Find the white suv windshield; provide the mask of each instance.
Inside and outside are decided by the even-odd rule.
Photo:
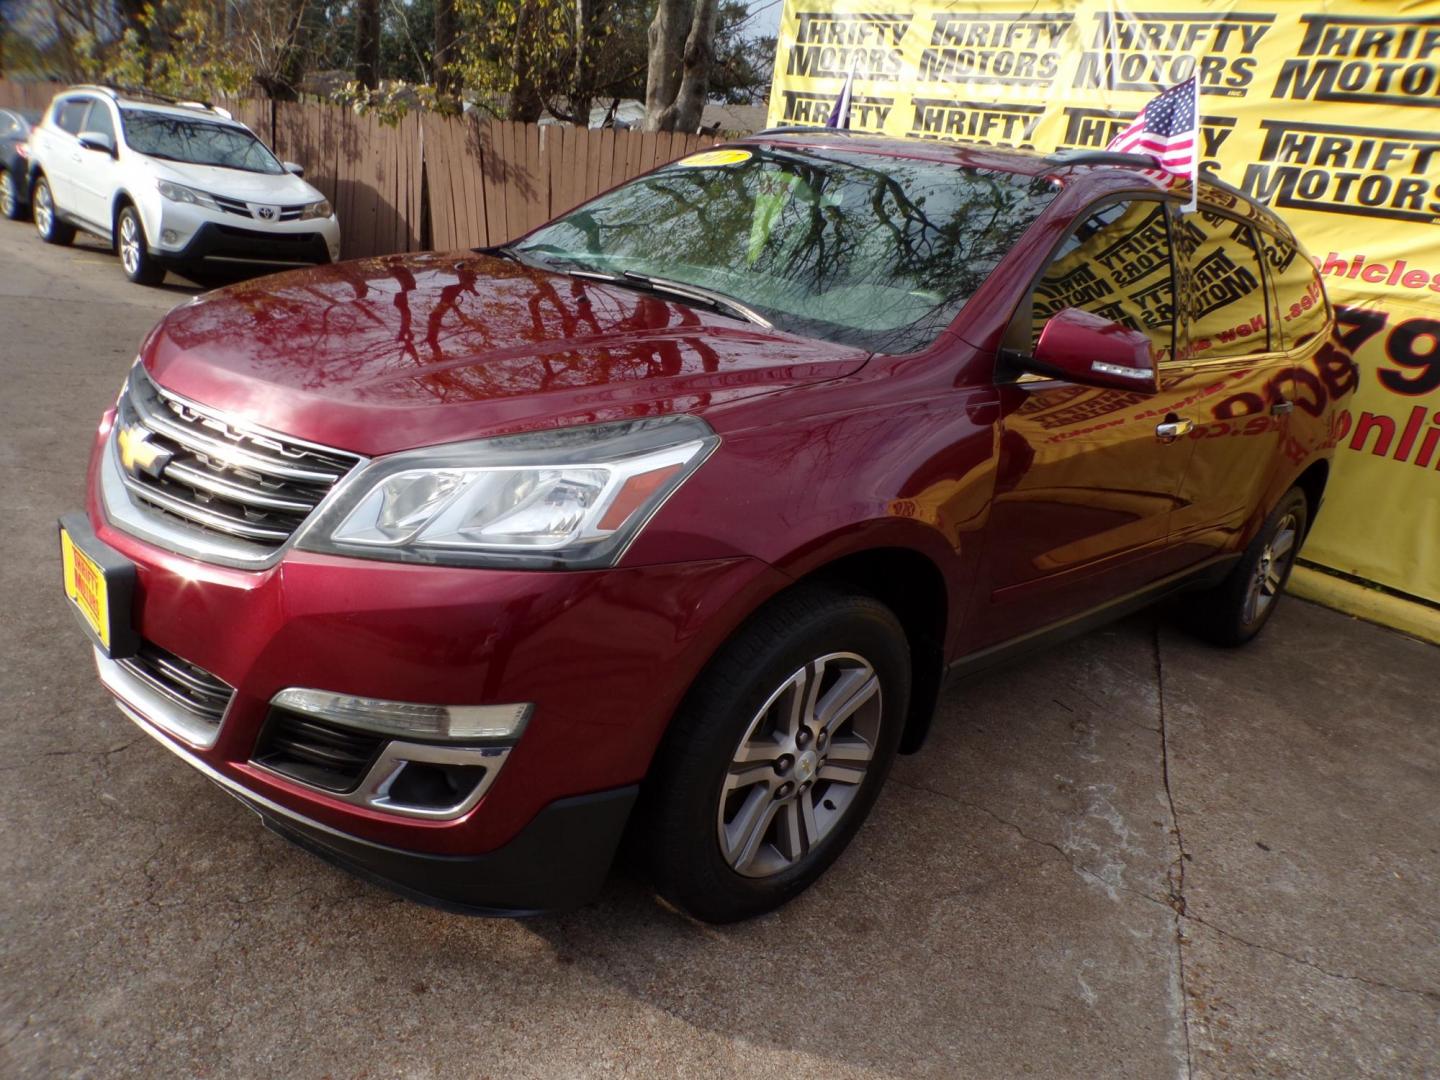
[[[251,133],[237,126],[188,117],[137,109],[121,109],[127,145],[138,153],[173,161],[269,174],[282,174],[283,168],[271,152]]]
[[[513,249],[528,260],[560,270],[579,268],[615,274],[644,274],[721,293],[744,303],[786,331],[886,352],[908,352],[927,346],[948,324],[1056,194],[1048,180],[937,161],[846,152],[745,147],[701,153],[618,188],[532,234]]]

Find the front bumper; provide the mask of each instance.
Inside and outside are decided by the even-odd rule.
[[[152,256],[165,263],[178,264],[210,258],[246,259],[266,262],[327,263],[340,259],[341,237],[337,218],[263,222],[256,219],[189,204],[170,202],[155,196],[155,201],[146,217],[147,240]]]
[[[527,911],[579,903],[599,884],[592,862],[609,863],[632,796],[615,795],[639,784],[670,718],[702,666],[745,616],[789,580],[761,561],[741,558],[585,572],[499,571],[385,563],[287,550],[274,564],[255,571],[223,567],[161,549],[118,528],[108,520],[99,493],[98,469],[110,425],[106,417],[92,459],[88,516],[97,539],[136,565],[132,625],[140,639],[197,666],[235,689],[212,740],[190,739],[112,678],[104,678],[125,712],[173,751],[256,809],[282,831],[328,857],[401,889],[469,908]],[[454,819],[422,820],[361,805],[278,774],[253,760],[276,693],[291,686],[394,701],[484,705],[523,702],[533,705],[532,717],[479,802]],[[584,838],[582,860],[567,846],[545,853],[546,838],[573,833]],[[575,818],[604,803],[596,821],[580,826]],[[547,868],[521,869],[531,857]]]
[[[548,805],[508,843],[488,853],[452,855],[422,853],[370,842],[309,819],[278,802],[254,792],[181,747],[124,696],[117,695],[117,704],[135,723],[255,813],[267,828],[323,859],[362,878],[423,903],[465,913],[516,917],[568,910],[583,904],[601,888],[639,789],[637,785],[557,800]],[[96,655],[103,679],[114,693],[116,689],[106,678],[106,661]]]

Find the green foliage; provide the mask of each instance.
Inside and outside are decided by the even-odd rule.
[[[89,78],[124,86],[142,86],[180,98],[206,98],[220,94],[239,94],[249,86],[255,70],[230,48],[216,23],[215,7],[181,0],[161,0],[146,5],[140,15],[140,26],[127,28],[115,46],[101,52],[91,40],[81,44],[82,62]]]

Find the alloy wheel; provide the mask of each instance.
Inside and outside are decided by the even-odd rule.
[[[1248,586],[1242,616],[1247,625],[1252,624],[1262,617],[1274,602],[1284,584],[1290,563],[1293,559],[1298,539],[1299,523],[1294,514],[1287,514],[1278,524],[1274,533],[1263,549]]]
[[[47,183],[43,181],[37,187],[35,193],[34,220],[38,231],[42,237],[50,237],[54,220],[53,200]]]
[[[121,215],[119,245],[122,264],[126,273],[133,277],[137,273],[141,258],[141,244],[137,222],[133,214],[125,213]]]
[[[0,212],[6,219],[13,218],[16,212],[16,195],[13,180],[8,170],[0,174]]]
[[[734,753],[720,792],[717,825],[721,852],[733,871],[748,877],[767,877],[786,871],[803,859],[835,829],[858,795],[877,748],[883,714],[880,681],[870,662],[852,652],[822,655],[793,673],[776,689],[752,719]]]

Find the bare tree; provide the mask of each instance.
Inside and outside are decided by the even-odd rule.
[[[717,0],[661,0],[649,31],[649,60],[647,76],[645,129],[691,132],[698,130],[713,59]]]

